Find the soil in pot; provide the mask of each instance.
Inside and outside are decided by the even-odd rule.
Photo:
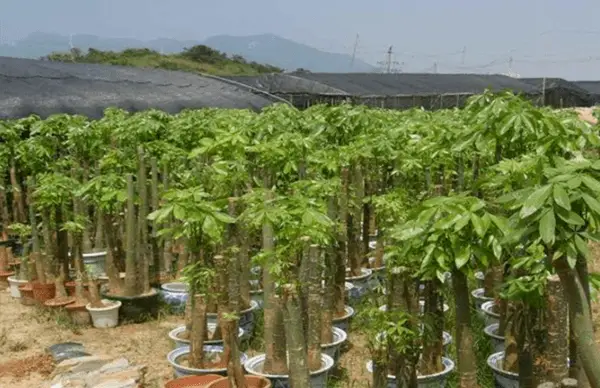
[[[76,302],[70,304],[65,307],[71,318],[72,322],[76,325],[82,326],[86,326],[90,325],[91,321],[91,317],[89,312],[87,311],[85,303],[80,303]]]
[[[244,377],[246,388],[271,388],[271,383],[268,379],[259,376],[245,375]],[[207,386],[207,388],[231,388],[230,382],[228,377],[222,377],[219,379],[214,381]]]
[[[101,293],[102,299],[117,301],[121,302],[121,307],[119,310],[119,319],[123,322],[141,323],[151,319],[155,319],[158,317],[159,307],[159,302],[160,294],[154,287],[149,293],[131,297],[113,295],[106,293]]]
[[[170,381],[165,384],[165,388],[207,388],[209,384],[215,381],[223,378],[224,377],[219,375],[213,374],[209,374],[205,375],[195,376],[190,376],[178,378]]]
[[[334,314],[333,321],[333,326],[338,328],[348,333],[350,326],[350,320],[356,311],[350,306],[345,306],[345,310],[343,314],[338,313]]]

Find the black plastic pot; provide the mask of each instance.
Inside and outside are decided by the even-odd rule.
[[[111,295],[103,292],[101,295],[103,299],[118,301],[122,303],[119,313],[119,318],[121,322],[127,322],[140,323],[151,319],[155,319],[158,317],[160,301],[159,300],[160,296],[159,291],[153,288],[151,293],[146,295],[129,297]]]
[[[57,363],[58,363],[64,360],[69,359],[86,356],[90,356],[90,354],[85,351],[83,345],[79,343],[69,342],[52,345],[48,349],[48,351],[52,356]]]

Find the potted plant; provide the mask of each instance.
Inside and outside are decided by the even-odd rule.
[[[19,240],[23,245],[24,249],[20,260],[20,264],[18,274],[15,276],[8,278],[12,298],[20,299],[21,297],[20,287],[30,282],[32,266],[29,257],[29,240],[32,231],[29,225],[19,223],[15,223],[8,226],[8,229],[13,233],[19,236]]]

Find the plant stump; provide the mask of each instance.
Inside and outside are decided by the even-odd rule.
[[[31,306],[36,304],[36,302],[33,295],[33,288],[32,286],[29,282],[28,284],[20,286],[19,285],[19,290],[21,294],[20,303],[23,305],[27,306]]]

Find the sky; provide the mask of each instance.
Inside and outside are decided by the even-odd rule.
[[[65,34],[91,34],[107,37],[127,37],[141,39],[165,38],[202,40],[213,35],[247,35],[272,33],[327,51],[352,54],[358,33],[357,56],[373,64],[385,60],[387,48],[392,47],[394,67],[397,71],[412,72],[512,73],[524,77],[553,76],[576,80],[600,80],[600,27],[596,21],[600,11],[600,1],[594,0],[499,0],[304,0],[300,1],[272,0],[223,0],[217,1],[191,0],[0,0],[0,23],[4,39],[16,40],[36,31]]]

